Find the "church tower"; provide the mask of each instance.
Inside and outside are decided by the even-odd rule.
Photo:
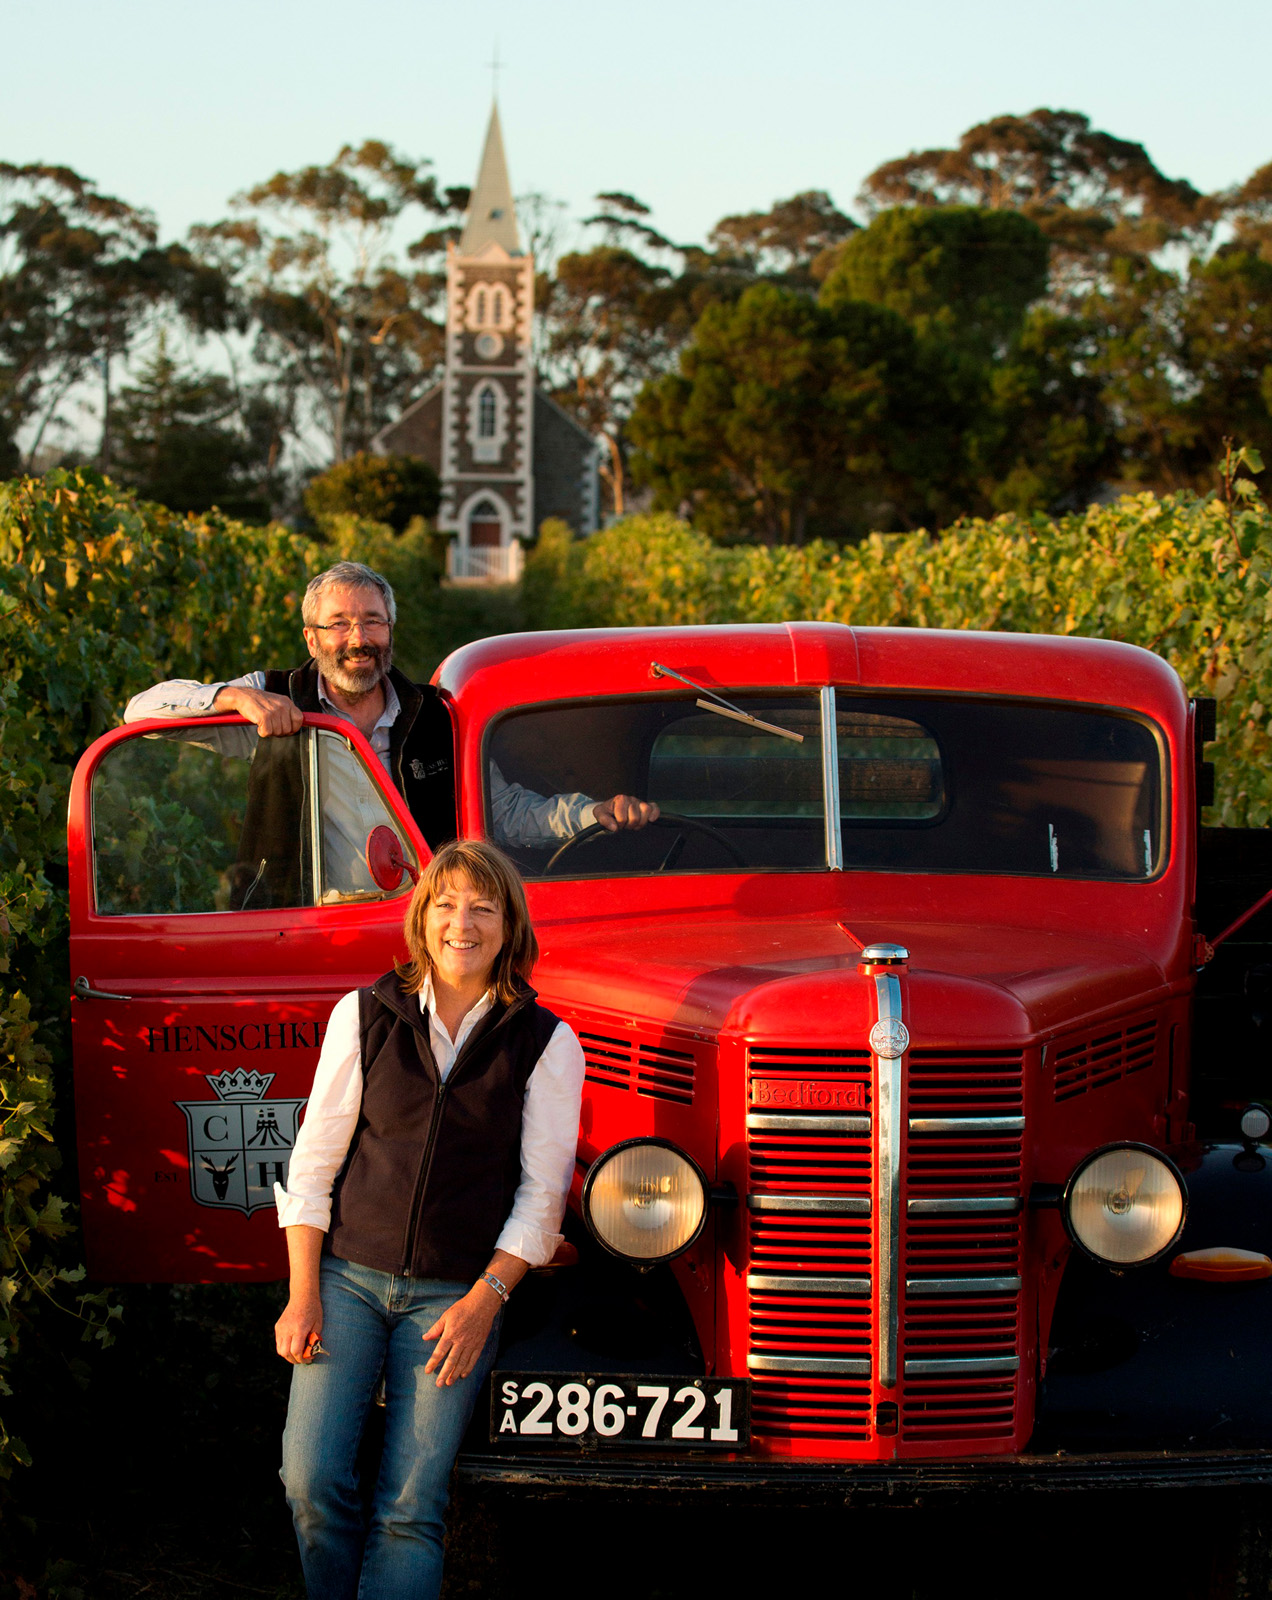
[[[534,375],[531,356],[534,276],[533,257],[522,251],[497,107],[492,109],[478,175],[459,246],[449,246],[447,270],[448,304],[440,466],[442,497],[437,528],[455,534],[452,564],[455,577],[514,577],[520,565],[520,543],[534,534]]]

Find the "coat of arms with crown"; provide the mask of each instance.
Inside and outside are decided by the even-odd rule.
[[[275,1074],[240,1069],[204,1075],[216,1099],[176,1103],[186,1116],[191,1190],[195,1203],[211,1207],[236,1209],[246,1214],[275,1204],[273,1188],[276,1181],[286,1186],[289,1160],[298,1129],[299,1113],[306,1099],[265,1099]]]

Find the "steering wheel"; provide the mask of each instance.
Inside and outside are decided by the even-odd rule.
[[[670,812],[662,812],[658,818],[646,824],[645,828],[663,828],[674,830],[677,835],[656,870],[665,872],[674,866],[683,850],[687,835],[694,832],[704,834],[722,848],[739,867],[746,868],[748,863],[736,846],[717,828],[693,818]],[[644,830],[619,829],[612,832],[597,822],[565,840],[542,869],[543,876],[550,875],[571,852],[588,842],[605,837],[613,838]]]

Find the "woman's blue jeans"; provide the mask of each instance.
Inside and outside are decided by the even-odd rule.
[[[440,1591],[447,1484],[459,1446],[497,1349],[498,1320],[474,1371],[452,1386],[440,1388],[424,1368],[434,1345],[421,1336],[472,1285],[444,1280],[403,1278],[325,1255],[321,1263],[322,1345],[327,1353],[293,1369],[281,1473],[292,1511],[309,1600],[434,1600]],[[382,1374],[385,1380],[385,1436],[382,1458],[368,1516],[358,1487],[357,1458],[367,1416]]]

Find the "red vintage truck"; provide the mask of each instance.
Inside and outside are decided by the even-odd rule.
[[[1272,1481],[1272,1389],[1266,1362],[1272,1211],[1260,1141],[1270,1117],[1251,1097],[1266,1069],[1263,1005],[1272,983],[1256,916],[1197,979],[1219,932],[1271,876],[1261,839],[1200,833],[1213,715],[1155,655],[1110,641],[807,624],[541,633],[488,639],[452,654],[434,678],[454,721],[460,834],[495,837],[489,773],[541,795],[637,793],[659,802],[658,825],[612,836],[596,828],[550,843],[500,838],[525,873],[542,950],[535,986],[581,1036],[588,1065],[566,1253],[515,1298],[488,1412],[460,1463],[467,1477],[523,1483],[857,1483]],[[299,737],[258,741],[235,718],[135,724],[101,738],[78,765],[70,808],[73,1012],[83,1214],[91,1273],[108,1281],[256,1281],[284,1275],[271,1186],[285,1171],[333,1000],[391,965],[413,869],[429,848],[368,746],[347,724],[313,716]]]

